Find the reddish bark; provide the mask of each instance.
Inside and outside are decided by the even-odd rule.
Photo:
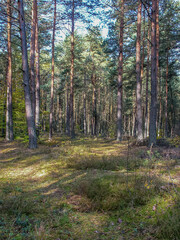
[[[118,86],[117,103],[117,141],[121,141],[122,139],[123,132],[122,121],[122,106],[123,84],[123,41],[124,23],[124,0],[121,0],[121,7],[120,24],[120,31],[119,48],[119,52],[118,69]]]
[[[49,127],[49,140],[52,140],[52,136],[53,120],[53,107],[54,91],[54,50],[55,34],[56,18],[56,0],[54,0],[54,19],[53,28],[52,45],[52,66],[51,83],[51,95],[50,110]]]
[[[141,15],[142,5],[141,0],[139,0],[138,7],[137,24],[137,32],[136,49],[136,79],[137,83],[136,88],[136,102],[137,106],[136,111],[137,129],[137,139],[141,141],[143,139],[142,128],[142,108],[141,91],[142,87],[141,76]]]

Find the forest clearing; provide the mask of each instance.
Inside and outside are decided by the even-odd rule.
[[[151,151],[145,146],[132,146],[132,141],[124,141],[120,144],[113,140],[82,138],[72,140],[65,137],[55,137],[51,143],[44,138],[39,143],[39,148],[35,150],[27,149],[27,143],[20,141],[9,143],[0,140],[0,150],[1,154],[0,161],[0,208],[1,212],[0,219],[0,239],[24,239],[71,239],[76,240],[100,239],[104,240],[139,239],[176,239],[180,239],[180,217],[179,213],[180,207],[179,195],[180,185],[180,155],[178,146],[179,140],[173,143],[174,147],[156,147]]]

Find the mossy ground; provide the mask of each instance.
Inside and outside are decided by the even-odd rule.
[[[11,239],[18,240],[25,239],[80,240],[100,239],[104,240],[139,239],[164,239],[175,240],[180,239],[180,205],[179,201],[180,169],[179,148],[156,148],[151,151],[146,147],[128,146],[127,140],[121,143],[111,140],[80,138],[72,140],[66,137],[55,137],[50,143],[44,136],[39,143],[38,149],[33,150],[27,149],[27,144],[20,140],[10,143],[6,143],[1,138],[0,145],[0,239]]]

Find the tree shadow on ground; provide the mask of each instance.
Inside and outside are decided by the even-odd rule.
[[[166,199],[168,194],[172,192],[172,185],[160,176],[154,175],[147,175],[147,171],[141,172],[119,172],[120,169],[128,170],[136,170],[142,166],[142,160],[137,166],[137,159],[128,166],[126,156],[122,157],[112,155],[110,156],[83,156],[76,154],[72,158],[70,153],[65,155],[61,148],[55,147],[54,148],[42,145],[39,149],[23,153],[25,148],[21,147],[21,149],[17,147],[16,152],[8,152],[3,157],[3,162],[6,157],[15,157],[16,154],[20,154],[20,160],[18,158],[11,162],[6,161],[2,163],[3,168],[2,172],[7,171],[7,175],[4,173],[1,184],[0,199],[0,207],[1,213],[5,220],[4,228],[9,229],[8,231],[13,228],[13,234],[19,233],[23,235],[26,227],[27,229],[27,234],[23,239],[32,239],[32,234],[37,235],[37,239],[44,239],[48,238],[55,239],[104,239],[146,239],[148,226],[154,224],[153,221],[138,227],[137,226],[144,218],[143,214],[149,216],[146,209],[155,207],[157,196],[161,199]],[[140,217],[137,211],[141,211],[142,208],[144,211]],[[22,171],[15,175],[19,167]],[[29,220],[28,226],[24,218]],[[3,239],[7,239],[8,232]],[[66,165],[60,164],[65,161]],[[26,172],[27,167],[30,171]],[[154,210],[152,214],[156,214]],[[41,236],[45,233],[45,237]]]

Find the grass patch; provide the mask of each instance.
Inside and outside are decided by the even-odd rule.
[[[178,169],[179,164],[177,148],[157,148],[150,152],[143,146],[127,146],[127,140],[120,144],[111,140],[79,138],[73,141],[67,137],[56,137],[50,143],[46,137],[39,139],[39,148],[34,150],[27,149],[27,145],[23,143],[20,139],[12,143],[0,142],[1,157],[0,162],[0,239],[27,240],[53,239],[70,240],[103,240],[132,239],[137,240],[152,239],[179,239],[179,209],[178,198],[179,180]]]
[[[109,175],[111,176],[106,176],[82,182],[79,185],[76,189],[76,193],[84,196],[91,200],[93,210],[109,211],[112,210],[112,211],[129,207],[136,207],[147,204],[156,194],[159,194],[160,188],[163,184],[158,180],[154,178],[151,179],[144,176],[136,176],[114,175],[116,176]]]

